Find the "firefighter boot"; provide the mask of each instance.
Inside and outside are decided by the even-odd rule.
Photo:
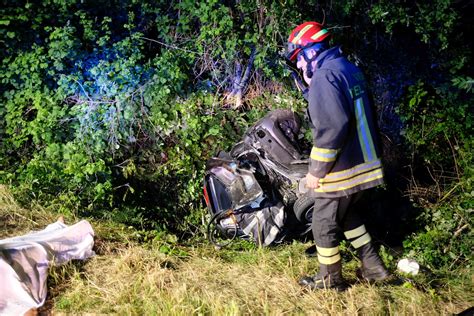
[[[314,276],[306,276],[299,280],[299,284],[312,290],[327,289],[334,289],[338,291],[342,291],[346,289],[347,285],[346,281],[342,278],[342,266],[341,261],[335,262],[337,263],[327,265],[325,264],[320,264],[320,269],[318,273]]]
[[[382,261],[370,242],[357,249],[358,255],[363,265],[358,269],[356,273],[359,278],[371,282],[379,282],[388,280],[390,278],[390,274],[386,269]]]
[[[362,264],[361,268],[357,272],[357,276],[370,282],[383,281],[390,277],[381,260],[374,248],[372,244],[370,235],[363,224],[355,228],[344,232],[345,237],[351,242],[352,246],[356,249]]]

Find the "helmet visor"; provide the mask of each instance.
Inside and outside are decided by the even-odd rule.
[[[290,42],[291,43],[288,43],[287,53],[286,57],[289,61],[294,62],[296,61],[296,58],[298,54],[302,49],[301,45],[297,45]]]

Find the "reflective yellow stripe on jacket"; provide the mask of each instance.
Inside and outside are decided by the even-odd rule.
[[[380,160],[378,159],[361,164],[349,169],[331,173],[328,173],[324,178],[320,180],[320,186],[314,191],[319,192],[333,192],[350,189],[359,185],[383,178],[382,166]]]
[[[329,149],[323,148],[313,147],[311,151],[310,158],[317,161],[328,162],[330,162],[335,161],[338,153],[338,149]]]

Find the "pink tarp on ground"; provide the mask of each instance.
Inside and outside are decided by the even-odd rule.
[[[74,259],[84,260],[94,255],[92,249],[94,232],[89,222],[84,220],[70,226],[60,222],[56,222],[47,226],[44,230],[30,233],[26,235],[0,240],[0,315],[21,315],[30,309],[42,306],[46,300],[47,288],[46,283],[48,268],[51,264],[61,264]]]

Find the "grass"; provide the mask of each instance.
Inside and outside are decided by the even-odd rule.
[[[376,286],[356,281],[354,275],[358,262],[345,253],[344,275],[354,285],[345,292],[326,291],[310,292],[298,287],[297,279],[307,273],[316,271],[317,262],[303,254],[308,244],[296,243],[269,249],[259,249],[244,243],[236,244],[229,249],[217,250],[206,243],[179,246],[172,238],[163,237],[144,243],[140,241],[135,230],[113,223],[90,220],[96,232],[96,256],[86,262],[73,262],[51,269],[48,284],[48,301],[41,311],[57,314],[66,313],[153,315],[304,315],[442,315],[458,313],[474,305],[472,271],[457,271],[458,277],[454,279],[435,276],[421,278],[398,286],[388,285]],[[26,210],[18,206],[4,187],[0,187],[0,238],[22,234],[34,229],[42,229],[45,225],[54,221],[60,215],[38,205]],[[66,222],[72,223],[78,219],[66,217]]]

